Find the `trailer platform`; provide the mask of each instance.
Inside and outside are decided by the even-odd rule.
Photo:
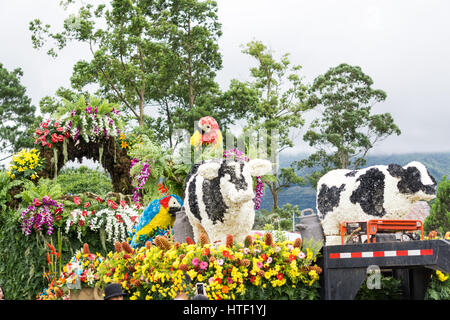
[[[401,279],[406,291],[406,298],[415,300],[423,299],[430,277],[432,270],[439,270],[446,273],[450,273],[450,240],[428,240],[400,242],[386,242],[327,246],[323,247],[324,292],[326,300],[353,300],[361,285],[366,278],[368,269],[372,266],[376,266],[382,269],[393,269]]]

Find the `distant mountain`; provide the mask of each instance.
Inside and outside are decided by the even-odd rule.
[[[369,156],[366,158],[367,162],[365,166],[367,167],[375,165],[388,165],[394,163],[403,166],[412,161],[418,161],[423,163],[428,169],[431,175],[439,182],[445,174],[450,179],[450,152],[444,153],[416,153]],[[298,206],[301,210],[307,208],[313,208],[316,212],[316,190],[310,187],[306,187],[292,186],[282,191],[279,195],[279,206],[289,203]],[[281,168],[288,167],[293,161],[308,157],[308,154],[302,153],[297,155],[280,155],[279,162]],[[272,197],[269,190],[265,190],[265,193],[262,199],[261,208],[270,211],[272,207]],[[299,172],[300,176],[303,173]]]

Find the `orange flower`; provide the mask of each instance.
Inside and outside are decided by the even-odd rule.
[[[124,149],[128,147],[128,145],[126,141],[122,140],[121,144],[121,148]]]
[[[229,291],[228,285],[227,287],[226,285],[222,287],[222,290],[221,288],[222,293],[227,294]]]

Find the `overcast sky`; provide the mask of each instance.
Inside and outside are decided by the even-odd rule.
[[[310,81],[330,68],[342,63],[357,65],[374,80],[374,88],[381,89],[387,93],[387,101],[374,105],[373,112],[379,113],[390,112],[402,131],[402,135],[390,137],[375,147],[373,153],[437,152],[450,150],[450,1],[410,0],[363,1],[359,0],[317,0],[313,1],[289,0],[218,0],[219,19],[222,24],[223,35],[219,43],[223,58],[223,69],[218,73],[217,80],[222,88],[227,89],[230,79],[249,80],[249,67],[254,65],[252,60],[241,52],[241,45],[253,40],[261,40],[272,49],[276,57],[289,52],[292,64],[300,64],[306,81]],[[47,95],[53,95],[59,86],[69,87],[73,64],[78,60],[90,58],[85,47],[71,46],[64,50],[57,59],[48,57],[44,50],[38,51],[32,48],[31,34],[27,27],[30,20],[37,18],[52,25],[60,25],[66,14],[59,6],[59,0],[0,0],[0,61],[9,71],[20,66],[24,72],[22,81],[33,104],[37,107],[41,98]],[[292,152],[309,150],[299,136]]]

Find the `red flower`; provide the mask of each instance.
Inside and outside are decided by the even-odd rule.
[[[87,215],[87,211],[84,210],[82,213],[82,216],[86,217]]]
[[[118,206],[115,202],[112,202],[111,208],[115,210],[119,207]]]
[[[123,222],[121,218],[121,215],[117,214],[116,217],[116,218],[119,222]]]
[[[99,203],[102,203],[104,200],[97,196],[96,199]]]
[[[36,129],[35,134],[40,136],[40,135],[44,134],[42,133],[44,132],[38,129]]]
[[[54,144],[55,143],[59,141],[58,139],[58,135],[55,133],[54,132],[51,136],[51,140]]]
[[[67,130],[64,134],[65,137],[68,138],[70,137],[70,132],[68,131]]]
[[[64,128],[63,127],[59,127],[55,129],[59,132],[63,132],[64,130]]]
[[[50,266],[51,262],[51,261],[49,253],[47,251],[47,262]]]
[[[127,202],[122,200],[121,199],[120,204],[123,208],[124,207],[127,205]]]
[[[136,205],[137,209],[140,209],[142,205],[140,205],[142,204],[138,202]]]
[[[207,256],[210,254],[210,249],[209,248],[205,248],[202,253],[202,255]]]
[[[50,143],[48,143],[48,148],[52,148],[53,145]]]
[[[255,276],[251,276],[250,279],[250,280],[253,284],[256,278]]]
[[[135,224],[137,216],[133,216],[129,218],[132,220]]]
[[[39,199],[35,198],[33,200],[34,207],[35,205],[37,207],[41,205],[41,201],[40,203]]]
[[[40,124],[42,128],[46,129],[48,127],[48,123],[42,123]]]
[[[292,254],[290,254],[289,257],[289,261],[291,261],[291,262],[296,259],[296,256]]]
[[[222,279],[218,277],[214,279],[216,280],[215,281],[220,284],[221,284],[222,280]]]
[[[283,278],[284,277],[282,273],[278,273],[277,276],[278,280],[280,280],[280,282]]]
[[[80,220],[79,223],[79,224],[81,227],[84,226],[85,223],[84,220]]]
[[[62,218],[62,216],[58,214],[59,215],[55,215],[55,221],[60,221]]]
[[[76,205],[80,205],[81,201],[80,197],[76,196],[78,197],[74,197],[73,200]]]
[[[262,257],[263,261],[266,261],[268,258],[266,254],[261,254],[261,259]]]
[[[58,135],[58,141],[60,142],[64,141],[64,136],[62,135]]]
[[[49,130],[47,129],[45,130],[44,131],[44,136],[48,135],[49,134]]]
[[[91,213],[91,215],[94,215],[96,211],[94,210],[92,210]]]
[[[88,208],[90,205],[89,201],[88,203],[87,201],[84,205],[84,208]]]
[[[230,257],[230,255],[228,251],[224,250],[222,253],[224,257]]]
[[[49,243],[47,243],[47,245],[52,252],[52,254],[56,254],[56,251],[54,247]]]
[[[54,122],[54,126],[55,128],[59,127],[59,123],[58,122]]]

